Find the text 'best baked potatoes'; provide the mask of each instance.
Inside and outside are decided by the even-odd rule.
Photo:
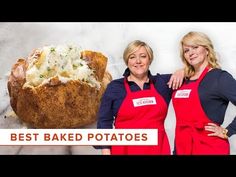
[[[20,59],[13,65],[8,82],[8,89],[10,97],[10,104],[17,115],[22,121],[35,128],[74,128],[88,125],[96,121],[96,116],[99,106],[101,97],[104,92],[107,85],[112,79],[111,75],[106,71],[107,59],[102,53],[88,50],[81,50],[79,47],[72,45],[60,46],[47,46],[34,50],[32,54],[26,59]]]

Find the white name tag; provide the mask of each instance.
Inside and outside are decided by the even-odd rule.
[[[133,102],[134,107],[142,106],[149,105],[155,105],[156,104],[156,100],[155,97],[146,97],[142,98],[134,99],[132,100]]]
[[[183,90],[178,90],[175,95],[175,98],[189,98],[189,97],[191,90],[192,89],[187,89]]]

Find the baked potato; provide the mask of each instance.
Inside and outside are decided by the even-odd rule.
[[[103,94],[107,85],[112,79],[112,77],[106,68],[108,58],[99,52],[83,50],[76,46],[67,46],[45,46],[42,48],[34,50],[30,56],[26,59],[22,58],[17,61],[13,66],[8,81],[8,88],[10,99],[10,103],[13,110],[20,119],[31,127],[36,128],[76,128],[91,124],[96,121],[96,116],[99,106],[101,97]]]

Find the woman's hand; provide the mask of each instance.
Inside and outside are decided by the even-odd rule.
[[[213,132],[214,133],[209,133],[208,136],[217,136],[221,138],[226,139],[228,138],[226,134],[227,133],[227,129],[224,128],[213,123],[209,123],[207,124],[209,125],[205,126],[205,130]]]
[[[185,74],[184,76],[184,69],[182,69],[175,71],[171,76],[171,77],[168,83],[167,84],[169,87],[170,88],[174,89],[172,90],[177,89],[182,85],[184,78]]]
[[[102,149],[102,155],[111,155],[110,149]]]

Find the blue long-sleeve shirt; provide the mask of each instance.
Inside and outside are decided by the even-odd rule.
[[[205,77],[204,77],[199,86],[198,90],[201,103],[204,111],[208,117],[210,119],[214,122],[221,124],[224,122],[226,109],[229,103],[230,102],[235,105],[236,105],[236,80],[226,71],[219,69],[214,69],[210,71],[209,71]],[[230,136],[234,134],[236,134],[236,117],[234,117],[233,121],[226,127],[228,131],[227,135]]]
[[[229,103],[230,102],[235,105],[236,105],[236,80],[226,71],[219,69],[212,69],[212,70],[208,72],[206,76],[204,77],[199,86],[198,91],[201,104],[204,111],[210,120],[219,124],[220,125],[224,122],[226,110]],[[227,134],[229,137],[236,133],[236,117],[234,117],[234,118],[230,124],[225,127],[229,130]],[[194,82],[197,80],[186,80],[186,83]],[[176,148],[174,148],[173,154],[176,154]]]
[[[130,72],[127,68],[124,74],[124,78],[117,79],[112,81],[111,82],[107,87],[107,88],[102,98],[98,116],[97,128],[112,128],[114,120],[118,112],[120,107],[126,96],[126,90],[124,84],[124,79],[128,79],[127,78]],[[154,76],[153,74],[152,76],[149,70],[149,82],[144,84],[144,88],[142,89],[149,89],[150,87],[150,79],[153,83],[155,88],[158,92],[164,99],[166,102],[168,106],[171,98],[172,90],[168,88],[167,82],[169,81],[171,75],[169,74],[162,75],[158,74]],[[133,92],[141,90],[139,86],[134,82],[130,81],[128,81],[129,86],[131,90]]]
[[[124,79],[128,79],[127,78],[130,74],[130,73],[129,69],[126,69],[123,75],[125,77],[111,81],[112,82],[108,84],[106,91],[105,91],[101,101],[100,108],[98,113],[98,117],[97,128],[108,129],[112,129],[115,118],[116,117],[120,107],[126,96],[126,90],[124,84]],[[149,80],[149,82],[145,83],[143,89],[149,89],[150,87],[150,81],[152,81],[154,85],[155,88],[158,92],[164,99],[167,105],[169,105],[172,93],[172,89],[168,88],[167,82],[169,81],[171,75],[170,74],[166,74],[160,75],[161,74],[152,75],[149,70],[148,74]],[[138,91],[142,89],[134,82],[130,81],[128,81],[128,82],[129,86],[132,92]],[[110,146],[94,146],[94,148],[99,149],[106,148],[110,148]]]

